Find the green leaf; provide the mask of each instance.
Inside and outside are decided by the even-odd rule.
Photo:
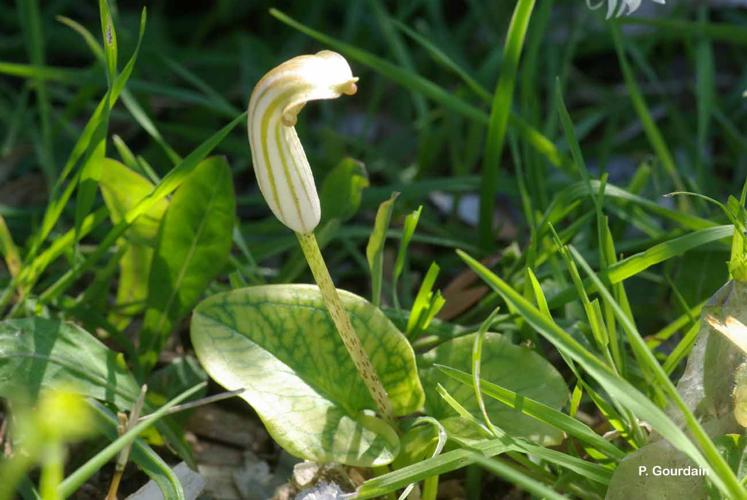
[[[128,212],[152,192],[154,186],[149,180],[117,161],[106,158],[102,160],[102,176],[100,182],[100,186],[104,200],[109,210],[112,223],[117,224],[123,220]],[[168,206],[168,202],[165,198],[159,200],[144,214],[133,223],[124,236],[133,243],[153,247],[155,243],[162,217]]]
[[[136,220],[120,240],[120,244],[128,246],[119,262],[120,270],[116,298],[117,309],[112,319],[113,323],[121,328],[127,325],[126,317],[135,315],[143,310],[148,293],[148,280],[155,242],[161,220],[168,206],[168,200],[162,199],[152,206],[148,212]],[[153,184],[145,178],[115,160],[103,159],[102,175],[99,185],[111,218],[115,225],[123,220],[127,212],[133,208],[153,190]]]
[[[487,332],[484,340],[482,356],[481,378],[507,388],[521,396],[525,396],[556,410],[562,407],[568,399],[569,391],[562,377],[552,365],[537,353],[521,346],[514,345],[500,334]],[[427,413],[441,420],[448,428],[463,427],[464,422],[457,422],[453,419],[463,420],[438,396],[436,388],[439,383],[463,406],[473,415],[480,415],[480,409],[472,386],[464,384],[445,374],[435,365],[443,365],[466,372],[471,371],[472,352],[475,334],[470,334],[444,343],[419,358],[419,367],[426,393],[426,407]],[[523,414],[520,410],[511,408],[493,399],[485,400],[487,412],[494,425],[514,437],[523,437],[544,445],[554,445],[562,441],[564,435],[558,429]]]
[[[400,193],[394,192],[389,199],[381,203],[378,209],[375,220],[374,227],[369,239],[366,249],[366,255],[369,265],[372,283],[372,303],[377,306],[380,304],[382,283],[383,265],[383,254],[387,231],[389,227],[391,217],[395,201]]]
[[[0,322],[0,398],[18,391],[24,391],[34,398],[42,388],[71,387],[87,396],[114,404],[119,410],[129,410],[139,394],[140,388],[127,368],[122,355],[111,350],[85,330],[75,325],[54,320],[36,317]],[[186,462],[193,463],[190,449],[164,421],[157,424],[158,430]],[[146,410],[151,411],[151,405],[146,402]]]
[[[0,323],[0,396],[7,397],[18,390],[27,391],[34,400],[42,388],[52,388],[62,385],[69,386],[90,397],[111,402],[119,408],[129,408],[139,393],[139,387],[128,370],[121,355],[110,350],[88,332],[75,325],[37,317],[17,320],[8,320]]]
[[[359,210],[363,190],[369,186],[368,174],[363,163],[351,158],[343,158],[324,179],[320,194],[322,214],[322,221],[328,221],[334,219],[338,219],[343,222],[351,218]]]
[[[163,220],[158,236],[148,284],[147,308],[141,337],[140,354],[145,367],[154,365],[162,346],[178,320],[185,316],[199,299],[208,285],[220,272],[230,253],[235,215],[235,199],[230,167],[223,157],[213,157],[202,161],[175,194]]]
[[[191,337],[197,356],[211,377],[229,390],[245,388],[241,396],[254,408],[275,440],[290,454],[322,463],[334,461],[357,466],[377,466],[389,463],[399,454],[400,442],[393,428],[369,412],[376,407],[364,383],[360,380],[322,300],[321,294],[315,285],[269,285],[235,290],[208,298],[196,307],[192,318]],[[340,296],[354,327],[389,396],[395,415],[406,415],[422,409],[424,395],[416,370],[413,350],[405,338],[378,308],[356,295],[340,290]]]

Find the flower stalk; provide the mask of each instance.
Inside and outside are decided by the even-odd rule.
[[[391,404],[380,380],[352,325],[349,316],[345,310],[330,275],[313,232],[305,234],[296,233],[303,252],[315,280],[320,289],[324,303],[357,370],[382,415],[389,420],[393,419]]]
[[[321,292],[324,303],[360,377],[364,382],[381,415],[392,422],[392,407],[383,385],[357,335],[332,280],[314,235],[314,230],[320,222],[321,214],[319,198],[311,169],[300,141],[294,128],[298,114],[308,101],[336,98],[344,94],[353,95],[357,91],[356,80],[346,60],[336,52],[322,51],[316,54],[300,56],[290,59],[268,72],[256,85],[251,96],[248,109],[248,132],[254,170],[262,194],[274,215],[285,225],[295,232],[315,280]]]

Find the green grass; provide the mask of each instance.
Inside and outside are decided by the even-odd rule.
[[[163,5],[143,7],[113,2],[40,4],[33,0],[0,6],[0,254],[0,312],[3,320],[43,316],[73,322],[100,340],[135,384],[150,381],[136,358],[144,305],[114,303],[129,248],[150,256],[156,244],[139,234],[151,221],[152,207],[172,200],[194,172],[211,154],[226,157],[237,200],[232,252],[196,294],[200,299],[246,285],[310,282],[292,234],[272,217],[256,186],[244,124],[249,93],[263,73],[292,56],[328,49],[345,55],[359,81],[357,94],[332,103],[314,103],[302,112],[297,128],[321,191],[326,176],[347,156],[363,163],[368,182],[343,218],[324,221],[317,235],[335,284],[368,299],[405,333],[421,364],[427,351],[468,333],[493,331],[543,357],[562,375],[573,397],[560,409],[484,376],[484,346],[478,340],[465,367],[437,366],[438,375],[470,389],[475,405],[442,388],[431,397],[472,424],[481,439],[467,439],[442,419],[431,427],[451,433],[445,447],[429,447],[418,459],[378,473],[360,487],[361,498],[393,494],[418,481],[431,499],[448,472],[474,494],[518,488],[533,496],[602,498],[624,468],[621,462],[649,443],[648,427],[708,473],[714,497],[743,498],[743,472],[723,456],[722,434],[742,432],[736,426],[719,432],[677,392],[677,383],[698,340],[700,313],[714,310],[706,302],[740,267],[744,211],[737,201],[747,177],[745,12],[726,6],[659,5],[648,0],[637,15],[609,21],[580,1],[452,2],[289,2],[278,6],[225,0],[194,10]],[[107,406],[94,406],[106,427],[93,441],[108,452],[70,458],[61,491],[70,495],[117,451],[111,411],[129,409],[95,394]],[[99,191],[104,157],[119,161],[154,189],[145,197],[130,200],[121,214],[111,214]],[[566,434],[553,448],[503,433],[489,409],[497,401]],[[177,432],[166,437],[176,453],[138,441],[132,459],[177,494],[167,463],[191,457]],[[186,324],[175,324],[172,340],[179,351],[192,355]],[[0,327],[0,371],[11,366],[2,342],[14,342]],[[23,487],[31,492],[39,476],[28,463]],[[708,367],[727,381],[726,365]],[[0,398],[11,392],[0,376]],[[685,190],[697,196],[664,196]]]

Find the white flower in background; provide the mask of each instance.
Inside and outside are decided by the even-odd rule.
[[[592,9],[595,10],[599,8],[606,3],[607,5],[607,18],[616,17],[633,13],[639,8],[642,0],[601,0],[594,5],[593,0],[586,0],[587,6]],[[651,0],[660,4],[665,4],[665,0]]]
[[[338,98],[341,94],[351,95],[356,93],[355,78],[348,63],[340,54],[325,50],[313,55],[304,55],[293,58],[272,69],[256,84],[251,96],[248,109],[248,133],[254,169],[261,192],[273,213],[281,222],[294,231],[301,234],[311,233],[320,221],[320,203],[312,172],[303,148],[294,128],[298,114],[306,103],[313,100]]]

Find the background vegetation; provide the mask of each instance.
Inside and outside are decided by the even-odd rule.
[[[677,380],[698,332],[698,319],[705,301],[728,280],[732,221],[719,207],[699,197],[663,197],[674,191],[692,191],[724,202],[729,194],[739,198],[747,171],[745,43],[745,12],[738,2],[671,2],[665,7],[646,2],[636,16],[609,21],[580,1],[540,1],[534,6],[519,62],[505,48],[514,3],[466,1],[356,2],[157,2],[148,6],[144,35],[138,45],[141,4],[112,1],[119,65],[112,72],[110,46],[103,50],[98,4],[63,1],[21,1],[0,6],[0,241],[4,255],[2,312],[7,319],[33,316],[72,321],[98,336],[141,377],[162,350],[134,353],[133,331],[153,331],[153,321],[114,306],[119,286],[116,213],[110,218],[119,184],[86,163],[105,141],[107,154],[157,183],[175,168],[202,160],[210,149],[227,160],[236,195],[236,230],[232,233],[231,256],[187,304],[207,295],[249,284],[310,282],[293,235],[271,216],[256,187],[243,120],[218,133],[244,111],[252,88],[264,72],[292,56],[328,48],[346,55],[360,81],[356,97],[308,107],[298,127],[318,183],[346,156],[366,165],[360,206],[336,207],[320,240],[337,286],[372,299],[371,285],[382,277],[381,305],[404,331],[407,311],[429,309],[439,318],[430,322],[426,311],[413,344],[417,352],[479,327],[497,306],[503,307],[490,324],[517,345],[527,346],[555,364],[575,396],[563,409],[601,434],[613,430],[623,433],[626,453],[644,444],[634,421],[615,422],[520,307],[481,282],[455,250],[462,249],[529,301],[541,305],[539,286],[557,323],[593,353],[601,322],[610,342],[611,365],[661,407],[667,407],[666,390],[644,386],[655,378],[611,305],[618,303],[672,380]],[[160,307],[173,332],[158,359],[158,370],[192,351],[186,319],[192,307],[172,309]],[[382,254],[383,271],[371,277],[366,252],[378,206],[398,191]],[[514,457],[505,460],[526,474],[569,495],[601,496],[605,489],[551,471],[546,476]],[[472,470],[458,477],[471,498],[509,490]],[[131,54],[137,54],[132,72],[110,113],[96,109],[126,69]],[[153,409],[205,377],[198,367],[174,390],[154,389]],[[405,259],[396,264],[406,216],[423,206]],[[611,289],[614,300],[594,295],[590,277],[577,256],[581,256]],[[321,191],[323,208],[334,205],[338,190]],[[93,452],[87,449],[72,459],[71,471]],[[558,243],[573,245],[573,253],[562,251]],[[209,184],[222,166],[202,179]]]

